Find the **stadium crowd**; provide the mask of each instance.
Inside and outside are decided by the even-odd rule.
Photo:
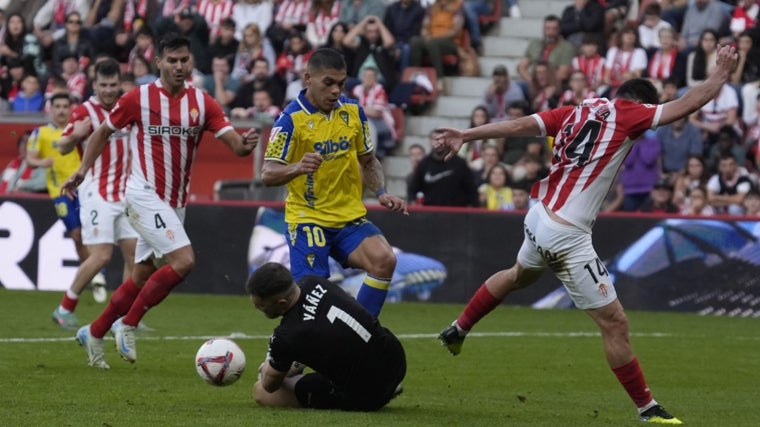
[[[114,57],[123,65],[122,91],[156,80],[155,41],[168,32],[178,32],[190,38],[194,67],[191,83],[212,95],[232,118],[251,118],[270,122],[299,93],[305,65],[313,50],[326,45],[343,52],[350,72],[345,94],[360,101],[370,122],[379,159],[397,149],[400,143],[392,106],[402,107],[415,91],[432,90],[431,81],[405,81],[403,71],[410,66],[433,67],[438,91],[444,90],[442,76],[461,74],[472,54],[481,55],[485,19],[496,10],[517,18],[521,14],[516,0],[42,0],[19,2],[0,0],[0,112],[45,112],[53,93],[67,91],[76,103],[86,100],[92,93],[93,65],[105,57]],[[479,106],[472,111],[471,124],[510,119],[600,96],[612,97],[622,82],[634,77],[648,77],[660,89],[662,102],[674,98],[704,79],[714,65],[718,44],[737,43],[740,63],[719,96],[689,118],[644,134],[632,151],[605,204],[604,211],[655,211],[701,215],[724,214],[757,214],[760,197],[757,188],[760,158],[760,79],[758,1],[680,0],[575,0],[558,16],[545,16],[542,34],[529,44],[512,80],[506,67],[497,65]],[[459,166],[436,159],[436,153],[420,154],[426,147],[414,146],[408,192],[410,202],[441,205],[483,206],[489,209],[525,209],[531,184],[545,176],[551,163],[551,140],[542,137],[469,143],[460,155],[473,174],[451,174],[464,182],[456,187],[445,179],[432,186],[426,175]],[[463,194],[441,197],[439,193],[454,188]],[[448,57],[459,61],[452,67]]]

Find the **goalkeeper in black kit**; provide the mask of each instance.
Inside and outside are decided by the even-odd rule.
[[[269,262],[258,269],[249,277],[246,288],[253,305],[269,318],[283,318],[270,339],[268,358],[261,366],[259,377],[253,388],[253,399],[262,406],[297,407],[321,409],[338,409],[352,411],[374,411],[380,409],[401,392],[401,382],[406,372],[405,352],[399,340],[353,298],[328,280],[319,276],[305,276],[296,283],[288,269],[280,264]],[[303,374],[303,365],[313,369],[313,373]]]

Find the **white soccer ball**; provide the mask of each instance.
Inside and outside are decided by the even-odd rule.
[[[225,386],[233,383],[241,377],[245,369],[246,365],[245,355],[240,347],[233,340],[226,338],[212,338],[204,343],[199,349],[195,357],[196,370],[200,377],[209,383],[216,386]]]

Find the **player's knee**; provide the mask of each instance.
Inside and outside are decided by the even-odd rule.
[[[106,266],[110,261],[112,254],[112,252],[108,250],[104,250],[98,249],[100,250],[90,250],[89,257],[93,258],[99,268]]]
[[[370,273],[379,277],[391,277],[396,266],[397,260],[396,256],[390,248],[389,250],[376,254],[372,262],[372,268],[367,269]]]

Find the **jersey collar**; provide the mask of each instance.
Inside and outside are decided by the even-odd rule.
[[[309,102],[306,96],[306,90],[305,88],[300,91],[298,96],[296,100],[301,108],[303,110],[311,114],[320,112],[317,107],[316,107]],[[335,108],[339,107],[339,106],[343,105],[342,100],[342,96],[340,96],[335,104]],[[332,111],[331,111],[328,117],[332,117]]]

